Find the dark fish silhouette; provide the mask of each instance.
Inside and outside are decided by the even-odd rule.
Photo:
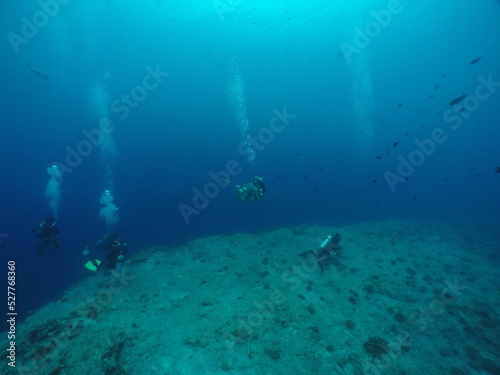
[[[439,84],[435,86],[434,89],[435,90],[439,89],[440,85]]]
[[[402,107],[403,105],[404,104],[400,103],[396,106],[398,107]]]
[[[452,100],[449,104],[450,106],[454,106],[461,102],[466,96],[464,93],[463,95]]]
[[[479,57],[474,59],[468,64],[471,65],[475,64],[481,60],[481,57]]]
[[[500,173],[500,167],[497,167],[495,171],[495,173]]]
[[[399,143],[400,142],[394,142],[393,144],[393,148],[397,147]]]
[[[38,77],[43,79],[48,80],[48,77],[44,72],[28,63],[27,64],[27,65],[30,71]]]
[[[382,156],[378,155],[377,157],[376,155],[376,159],[382,159]]]

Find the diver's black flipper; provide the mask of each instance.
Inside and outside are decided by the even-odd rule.
[[[310,250],[309,251],[303,252],[298,255],[304,257],[305,257],[310,254],[314,254],[314,252]]]
[[[41,256],[45,255],[44,247],[41,245],[39,245],[37,246],[39,255]]]

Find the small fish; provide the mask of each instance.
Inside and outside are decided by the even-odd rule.
[[[452,100],[449,104],[450,106],[454,106],[461,102],[466,96],[464,93],[463,95]]]
[[[500,167],[497,167],[495,171],[495,173],[500,173]]]
[[[378,181],[379,180],[375,179],[371,182],[373,183],[377,183]]]
[[[399,142],[394,142],[392,147],[394,148],[398,146]]]
[[[434,96],[432,95],[427,98],[431,99],[435,97]]]
[[[376,159],[382,159],[382,156],[378,155],[377,154]]]
[[[479,57],[474,59],[468,64],[471,65],[475,64],[481,60],[481,57]]]
[[[44,72],[28,63],[27,64],[27,65],[30,71],[38,77],[43,79],[48,80],[48,77]]]
[[[440,85],[439,84],[435,86],[434,89],[435,90],[439,89]]]
[[[402,107],[403,105],[404,104],[400,103],[396,106],[398,107]]]

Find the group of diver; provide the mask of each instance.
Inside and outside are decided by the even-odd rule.
[[[125,258],[128,251],[126,243],[121,242],[116,233],[111,233],[104,236],[94,244],[87,246],[83,252],[83,256],[88,256],[91,251],[104,251],[106,256],[104,261],[96,259],[89,261],[84,266],[91,271],[99,271],[104,269],[113,270],[121,274]],[[59,229],[55,217],[49,217],[40,223],[39,227],[35,229],[35,235],[39,240],[37,244],[38,254],[42,256],[48,253],[55,253],[59,248]],[[319,265],[322,273],[324,272],[324,266],[328,261],[332,255],[337,255],[340,250],[340,234],[336,233],[335,235],[329,235],[321,244],[318,249],[305,252],[298,254],[303,257],[313,257]],[[234,185],[236,192],[236,196],[239,202],[244,202],[249,199],[257,203],[265,194],[266,188],[260,175],[255,174],[251,182],[241,185]]]
[[[106,256],[104,261],[96,259],[86,262],[85,267],[93,271],[98,271],[104,269],[115,270],[120,274],[123,267],[124,260],[127,253],[127,244],[120,241],[116,233],[111,233],[104,236],[94,244],[88,245],[83,252],[83,256],[88,256],[90,252],[96,250],[105,252]],[[40,256],[56,252],[59,248],[59,227],[54,217],[47,217],[35,230],[35,235],[39,240],[37,244],[38,252]],[[266,189],[261,176],[257,174],[254,174],[252,181],[241,186],[235,184],[236,195],[239,202],[243,202],[249,199],[255,202],[259,201],[263,196]]]
[[[104,268],[111,270],[115,270],[119,273],[121,273],[127,250],[127,244],[120,242],[117,234],[112,233],[104,236],[94,244],[89,245],[83,250],[83,255],[86,256],[93,250],[103,251],[107,254],[104,261],[96,259],[87,262],[85,266],[90,270],[94,271],[98,271]],[[59,230],[55,217],[49,217],[41,222],[39,226],[35,231],[35,236],[40,239],[37,244],[38,253],[41,257],[46,254],[55,253],[59,248],[59,242],[58,240]]]

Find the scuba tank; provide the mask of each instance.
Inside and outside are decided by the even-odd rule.
[[[321,249],[324,249],[332,239],[332,235],[328,235],[328,237],[324,240],[320,246]]]
[[[116,268],[116,272],[121,276],[124,264],[125,257],[121,253],[119,256],[118,254]]]

